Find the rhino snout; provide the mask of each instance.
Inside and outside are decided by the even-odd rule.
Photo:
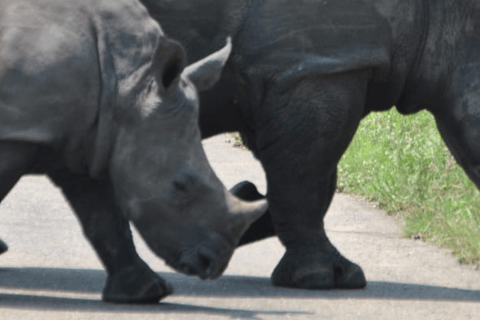
[[[200,245],[194,250],[190,251],[182,256],[179,261],[174,267],[178,271],[188,275],[197,276],[204,280],[209,279],[213,280],[219,278],[226,268],[233,252],[233,248],[226,248],[226,244],[219,253],[213,248],[204,245]]]

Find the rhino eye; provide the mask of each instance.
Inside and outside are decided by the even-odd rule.
[[[175,181],[174,180],[173,185],[176,191],[182,192],[186,192],[187,190],[187,186],[185,182],[183,181]]]
[[[193,188],[194,178],[187,174],[181,174],[174,179],[172,183],[172,193],[173,197],[172,198],[178,203],[184,203],[188,202],[191,198],[191,194],[192,194],[191,190],[192,186]]]

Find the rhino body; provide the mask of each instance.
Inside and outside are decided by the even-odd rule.
[[[213,279],[223,272],[241,235],[253,220],[266,211],[266,202],[253,204],[240,201],[226,190],[208,163],[202,147],[198,121],[198,98],[196,86],[205,89],[211,87],[218,78],[231,50],[230,42],[221,50],[187,67],[184,49],[177,43],[166,37],[158,23],[149,16],[145,7],[136,0],[94,0],[88,1],[52,0],[0,0],[0,201],[23,174],[34,173],[47,175],[62,191],[80,221],[84,232],[106,269],[108,276],[103,295],[103,300],[115,302],[155,302],[172,292],[172,288],[143,262],[135,251],[128,221],[133,222],[151,249],[177,271]],[[0,240],[0,254],[7,250],[6,244]]]
[[[367,285],[361,267],[345,259],[330,242],[325,233],[323,220],[335,191],[337,164],[350,142],[362,118],[371,112],[388,110],[394,106],[405,116],[425,109],[433,114],[443,138],[454,156],[475,184],[480,187],[480,36],[480,2],[472,0],[455,1],[447,0],[257,0],[142,0],[154,18],[161,21],[165,30],[185,45],[189,57],[193,59],[219,47],[225,35],[232,35],[234,48],[220,81],[213,89],[201,94],[200,126],[203,137],[229,131],[239,131],[266,171],[270,215],[262,217],[245,235],[241,243],[247,243],[276,233],[286,248],[286,253],[271,276],[274,285],[318,289],[335,287],[356,288]],[[243,183],[233,191],[252,200],[262,197],[250,183]]]

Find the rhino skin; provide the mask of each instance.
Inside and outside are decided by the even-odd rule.
[[[443,138],[455,158],[476,185],[480,186],[480,24],[480,2],[472,0],[455,1],[447,0],[264,0],[258,1],[236,0],[141,0],[155,19],[161,21],[165,30],[184,45],[190,58],[194,59],[220,46],[225,35],[233,35],[233,50],[219,83],[212,89],[201,94],[200,126],[203,138],[222,132],[239,131],[250,149],[261,162],[266,172],[270,220],[264,217],[251,227],[240,243],[246,243],[276,234],[286,248],[286,253],[272,274],[273,285],[319,289],[330,288],[358,288],[367,285],[361,267],[344,258],[330,242],[325,233],[323,221],[336,187],[337,164],[353,137],[362,118],[373,111],[386,111],[394,106],[405,116],[425,109],[432,113]],[[250,194],[253,186],[243,182],[234,192]]]
[[[108,275],[103,297],[104,301],[138,303],[156,302],[172,292],[171,286],[148,267],[136,253],[129,225],[131,220],[151,249],[177,271],[207,279],[215,279],[222,274],[241,236],[251,223],[268,209],[265,200],[250,204],[240,200],[227,191],[208,163],[202,146],[198,120],[198,97],[196,88],[207,89],[217,81],[231,50],[230,42],[222,49],[187,67],[184,49],[177,43],[166,37],[158,23],[149,16],[145,7],[136,0],[90,0],[82,1],[60,0],[0,0],[0,201],[24,173],[46,174],[62,191],[80,221],[84,233],[104,265]],[[0,240],[0,254],[8,249],[6,244]]]

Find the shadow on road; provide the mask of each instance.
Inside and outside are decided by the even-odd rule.
[[[155,314],[175,314],[179,313],[196,315],[201,314],[207,315],[226,316],[237,319],[248,319],[261,320],[260,316],[265,315],[281,316],[290,315],[312,315],[312,312],[277,310],[260,310],[210,307],[180,303],[174,303],[162,302],[158,304],[137,305],[104,303],[100,299],[100,295],[107,274],[102,270],[68,269],[40,268],[0,268],[0,307],[12,308],[26,310],[52,310],[56,311],[130,313]],[[89,293],[98,294],[98,298],[85,299],[79,298],[57,297],[62,292]],[[192,278],[172,273],[160,273],[160,275],[173,283],[174,278],[183,278],[180,282],[189,282]],[[25,290],[38,290],[40,294],[26,294]],[[15,293],[1,293],[2,289],[15,290]],[[219,295],[213,291],[209,291],[208,296]],[[202,296],[202,293],[191,292],[192,295]],[[55,296],[49,295],[48,291],[55,292]],[[210,286],[210,290],[216,289]]]
[[[279,288],[272,286],[269,278],[261,277],[239,276],[226,275],[215,281],[206,281],[172,272],[158,273],[173,285],[176,295],[181,296],[218,297],[281,297],[304,298],[339,299],[369,299],[428,300],[476,302],[480,300],[480,290],[474,290],[417,284],[379,281],[369,281],[366,289],[358,290],[331,290],[319,291]],[[101,293],[106,276],[104,270],[76,269],[35,268],[0,268],[0,306],[23,307],[31,304],[49,308],[49,305],[70,305],[74,310],[78,304],[83,308],[85,304],[90,304],[94,308],[100,301],[51,297],[39,295],[29,295],[1,293],[1,289],[16,290],[33,290],[59,292],[94,293]],[[197,308],[203,307],[162,303],[162,311],[174,311],[180,308],[184,311],[198,312]],[[205,308],[205,312],[223,313],[235,311],[228,309]],[[65,302],[60,304],[49,303],[53,300]],[[122,307],[109,305],[113,309]],[[103,311],[106,305],[102,304]]]
[[[194,316],[200,314],[222,316],[230,316],[231,318],[252,319],[262,319],[258,316],[265,315],[270,315],[277,316],[314,314],[310,312],[291,311],[253,310],[234,309],[224,308],[217,308],[185,304],[163,302],[158,304],[136,305],[123,304],[123,305],[107,303],[97,300],[43,296],[16,294],[0,294],[0,307],[5,307],[26,310],[48,310],[78,312],[90,312],[129,313],[139,313],[146,314],[153,313],[157,314],[160,313],[164,314],[173,313],[191,314]]]

